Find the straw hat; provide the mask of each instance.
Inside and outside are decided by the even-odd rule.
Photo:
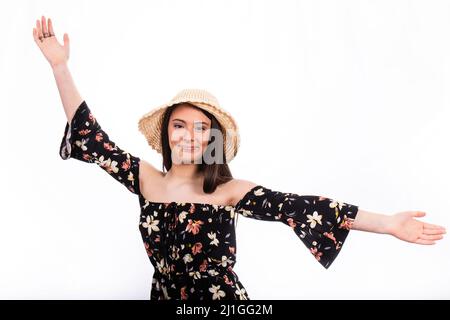
[[[161,136],[163,116],[167,108],[175,104],[187,102],[211,113],[218,121],[224,131],[224,153],[226,157],[226,163],[230,162],[235,156],[239,147],[240,141],[239,133],[237,124],[232,116],[224,109],[220,106],[216,97],[207,91],[202,89],[183,89],[174,96],[172,100],[158,107],[143,115],[138,122],[139,131],[145,136],[149,145],[159,153],[162,153],[162,149]]]

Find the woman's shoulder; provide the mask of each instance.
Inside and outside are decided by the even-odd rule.
[[[232,179],[226,183],[230,194],[231,194],[232,199],[232,203],[235,205],[250,191],[255,187],[259,185],[258,184],[248,180],[242,179]]]

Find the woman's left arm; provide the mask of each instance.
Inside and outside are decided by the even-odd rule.
[[[357,230],[391,235],[401,240],[413,243],[425,245],[430,245],[435,244],[435,241],[442,239],[446,231],[444,227],[420,221],[414,218],[419,218],[423,217],[427,214],[422,211],[405,211],[390,215],[380,214],[359,209],[351,228]]]

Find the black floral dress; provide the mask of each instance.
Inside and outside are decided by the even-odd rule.
[[[279,221],[289,226],[321,265],[326,268],[330,266],[340,251],[358,211],[358,206],[321,196],[280,192],[258,185],[249,190],[235,206],[204,203],[156,202],[146,200],[139,190],[139,157],[134,156],[118,147],[101,127],[84,100],[72,118],[71,123],[67,123],[60,148],[60,155],[63,160],[73,158],[90,163],[95,163],[139,198],[140,209],[139,228],[146,253],[155,269],[150,294],[151,300],[170,299],[193,299],[202,300],[249,299],[248,293],[233,270],[236,260],[236,241],[235,226],[238,215],[265,221]]]

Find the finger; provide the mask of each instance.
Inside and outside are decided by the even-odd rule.
[[[48,31],[47,27],[46,18],[43,16],[42,15],[41,21],[43,34],[47,33]]]
[[[433,235],[441,234],[445,234],[446,232],[445,230],[439,229],[430,229],[424,228],[423,231],[424,234]]]
[[[427,214],[425,212],[421,211],[412,211],[412,216],[415,217],[423,217]]]
[[[53,30],[52,20],[49,18],[48,19],[48,31],[49,33],[54,35],[55,34]]]
[[[422,234],[418,237],[423,240],[439,240],[443,238],[443,235],[432,235]]]
[[[64,45],[64,47],[68,48],[66,49],[69,50],[70,48],[70,44],[69,37],[67,33],[64,33],[63,39]]]
[[[40,22],[40,20],[36,20],[37,35],[39,39],[39,37],[43,37],[42,30]]]
[[[435,243],[434,241],[430,240],[425,240],[418,238],[420,239],[417,239],[414,243],[420,244],[423,245],[434,245]]]
[[[445,230],[446,229],[442,226],[432,224],[428,223],[424,223],[424,228],[431,229],[441,229]]]
[[[35,42],[37,42],[39,40],[37,35],[37,31],[36,28],[33,28],[33,37]]]

